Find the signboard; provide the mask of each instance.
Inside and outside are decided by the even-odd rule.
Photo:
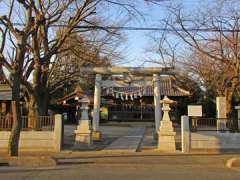
[[[202,117],[202,106],[200,105],[188,105],[188,116],[198,117]]]

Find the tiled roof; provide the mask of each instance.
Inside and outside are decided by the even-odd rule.
[[[72,92],[57,100],[59,102],[57,103],[62,103],[64,101],[71,100],[69,99],[74,99],[75,97],[79,97],[79,98],[83,97],[84,93],[84,92],[79,85],[78,85],[73,92]]]
[[[189,96],[190,94],[189,92],[181,88],[176,85],[173,79],[169,78],[164,78],[160,80],[160,93],[161,95],[174,96]],[[142,92],[143,96],[153,96],[153,86],[147,86],[146,88],[138,87],[113,87],[112,90],[114,92],[125,94],[132,94],[140,92]],[[103,89],[102,94],[102,96],[111,96],[112,94],[111,90]]]

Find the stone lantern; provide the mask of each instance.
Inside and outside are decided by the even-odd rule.
[[[176,132],[175,132],[173,127],[172,122],[170,119],[169,112],[171,110],[170,105],[177,102],[170,100],[166,95],[160,102],[162,103],[163,117],[160,123],[159,129],[158,132],[158,149],[163,151],[170,152],[175,152],[176,150],[175,138]]]
[[[90,102],[89,98],[86,96],[84,96],[79,102],[81,105],[80,110],[81,108],[81,117],[79,121],[78,119],[78,123],[77,130],[75,130],[75,144],[74,149],[88,149],[92,147],[92,131],[90,125],[90,121],[88,115],[89,106]]]

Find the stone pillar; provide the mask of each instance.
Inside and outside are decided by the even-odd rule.
[[[170,106],[170,104],[174,103],[175,101],[170,100],[166,95],[162,101],[161,101],[163,104],[163,109],[162,107],[163,113],[163,117],[161,122],[160,125],[158,133],[158,149],[162,151],[171,152],[175,152],[176,150],[175,138],[176,132],[174,132],[174,127],[173,129],[172,123],[169,116]]]
[[[102,76],[100,74],[96,74],[95,83],[94,95],[94,99],[93,116],[93,123],[92,121],[93,128],[92,126],[93,130],[93,140],[96,141],[100,140],[101,138],[101,134],[99,130],[100,111],[101,97],[101,84]]]
[[[62,134],[63,130],[63,124],[62,115],[60,114],[56,114],[55,117],[54,134],[54,148],[56,152],[60,152],[61,150],[61,148],[63,140],[62,138],[63,138]]]
[[[227,105],[226,107],[226,97],[216,97],[216,105],[217,121],[217,128],[218,132],[220,130],[226,130],[227,115],[226,111],[227,113],[226,109]]]
[[[156,134],[158,133],[159,125],[160,125],[160,121],[162,117],[161,106],[160,102],[161,98],[160,91],[160,78],[158,74],[154,74],[153,77],[154,94],[154,99],[155,115],[155,130]]]
[[[235,106],[235,108],[237,111],[237,115],[238,121],[237,119],[238,125],[238,129],[240,132],[240,106]]]
[[[183,153],[187,153],[190,152],[190,134],[189,121],[189,117],[187,116],[181,116],[181,139],[182,151]]]
[[[91,149],[92,147],[92,132],[90,126],[90,121],[88,115],[88,113],[90,101],[86,95],[85,97],[80,100],[82,113],[81,112],[81,117],[78,123],[77,130],[75,130],[75,144],[74,149]]]

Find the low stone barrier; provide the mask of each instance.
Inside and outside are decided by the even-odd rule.
[[[238,148],[240,151],[240,133],[231,133],[227,132],[223,133],[224,132],[209,131],[205,131],[207,132],[203,132],[191,133],[191,149],[214,149],[218,150],[231,149],[237,150]]]
[[[62,136],[63,125],[62,122],[62,118],[60,114],[56,114],[58,115],[55,115],[55,123],[53,131],[37,131],[31,130],[33,131],[21,131],[20,135],[19,146],[19,151],[25,152],[40,151],[38,152],[45,151],[58,152],[61,150]],[[8,148],[9,136],[10,138],[11,131],[0,131],[0,152],[7,152]]]
[[[215,150],[219,151],[224,150],[240,150],[240,133],[225,132],[215,131],[203,131],[191,132],[189,126],[189,120],[188,116],[182,116],[181,121],[181,126],[182,148],[182,152],[187,153],[191,151],[192,150]]]

